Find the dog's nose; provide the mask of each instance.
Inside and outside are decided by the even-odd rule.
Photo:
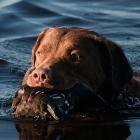
[[[48,76],[46,72],[44,72],[46,71],[41,69],[37,69],[33,72],[32,76],[34,81],[39,82],[46,82],[44,81],[48,80]]]

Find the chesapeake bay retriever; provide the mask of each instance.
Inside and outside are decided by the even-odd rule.
[[[35,45],[32,50],[32,66],[25,76],[23,83],[31,87],[43,87],[53,89],[69,89],[78,83],[81,83],[87,87],[96,94],[100,95],[103,98],[108,101],[112,101],[124,87],[132,78],[132,70],[130,65],[127,59],[124,54],[123,50],[115,43],[98,34],[96,32],[81,28],[73,28],[57,27],[53,27],[55,28],[50,28],[43,31],[40,34]]]
[[[31,88],[24,91],[25,95],[21,97],[23,90],[19,90],[14,97],[12,106],[17,110],[15,112],[16,116],[34,116],[35,114],[39,114],[39,116],[43,116],[47,114],[44,108],[46,108],[48,101],[46,101],[48,94],[36,94],[37,92],[33,93],[32,89],[42,88],[51,90],[53,94],[53,92],[59,92],[67,90],[71,90],[66,93],[71,93],[71,97],[77,99],[79,95],[78,104],[76,104],[69,100],[69,103],[74,105],[74,108],[78,106],[80,110],[84,110],[88,111],[88,108],[92,108],[94,106],[93,102],[97,99],[93,99],[97,95],[102,99],[110,104],[113,102],[132,78],[132,70],[130,65],[124,54],[122,49],[116,44],[93,31],[81,28],[74,28],[56,27],[47,29],[41,32],[37,40],[35,45],[32,50],[32,65],[25,75],[23,81],[22,86],[26,85]],[[34,94],[34,100],[31,104],[29,101],[32,94]],[[80,86],[74,86],[80,84],[87,88],[89,91]],[[63,103],[67,102],[67,97],[63,99]],[[64,110],[64,113],[68,111],[70,107],[65,106],[68,110]],[[59,107],[58,102],[55,107]],[[51,115],[55,116],[54,111]],[[57,110],[63,110],[62,108],[60,109],[57,108]],[[91,93],[95,94],[92,97]],[[64,114],[61,111],[60,115]],[[59,93],[59,98],[61,98]],[[79,89],[83,89],[80,91]]]

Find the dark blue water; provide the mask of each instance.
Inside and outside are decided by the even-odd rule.
[[[140,10],[140,0],[85,0],[49,0],[0,0],[0,100],[6,100],[10,98],[18,87],[26,70],[30,65],[31,59],[31,49],[35,42],[37,36],[40,31],[51,26],[75,26],[88,28],[96,31],[108,38],[112,40],[121,45],[132,66],[135,71],[140,69]],[[138,119],[133,122],[129,123],[132,133],[128,140],[138,140],[140,136],[138,132],[140,128],[140,120]],[[4,115],[4,111],[0,111],[0,115]]]

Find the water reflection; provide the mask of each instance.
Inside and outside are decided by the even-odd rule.
[[[19,139],[22,140],[126,140],[130,135],[131,133],[128,124],[127,124],[123,122],[104,123],[82,122],[83,123],[73,122],[61,123],[53,124],[49,124],[46,122],[37,123],[25,122],[20,122],[16,123],[16,128],[19,134]]]

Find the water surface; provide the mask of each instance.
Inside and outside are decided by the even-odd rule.
[[[116,0],[118,1],[111,0],[105,1],[107,0],[93,0],[70,0],[72,1],[65,0],[61,1],[57,0],[3,0],[0,1],[0,101],[7,100],[14,95],[14,92],[19,86],[25,71],[30,66],[31,60],[31,49],[35,42],[37,36],[40,31],[51,26],[74,26],[83,27],[94,30],[98,32],[108,38],[116,42],[121,45],[132,66],[134,70],[140,70],[140,40],[140,0]],[[15,128],[15,122],[1,121],[0,126],[4,129],[0,129],[0,139],[4,139],[6,137],[14,140],[18,139],[18,132]],[[140,137],[139,131],[140,129],[140,118],[126,122],[131,132],[130,136],[126,136],[122,139],[133,140],[138,140]],[[6,115],[1,108],[0,115],[2,116]],[[88,127],[90,134],[95,129]],[[111,127],[114,127],[113,121]],[[96,139],[104,139],[99,137]],[[99,130],[99,132],[103,131],[104,130]],[[84,130],[85,127],[80,131]],[[6,135],[8,132],[8,136]],[[76,133],[75,136],[76,139]]]

